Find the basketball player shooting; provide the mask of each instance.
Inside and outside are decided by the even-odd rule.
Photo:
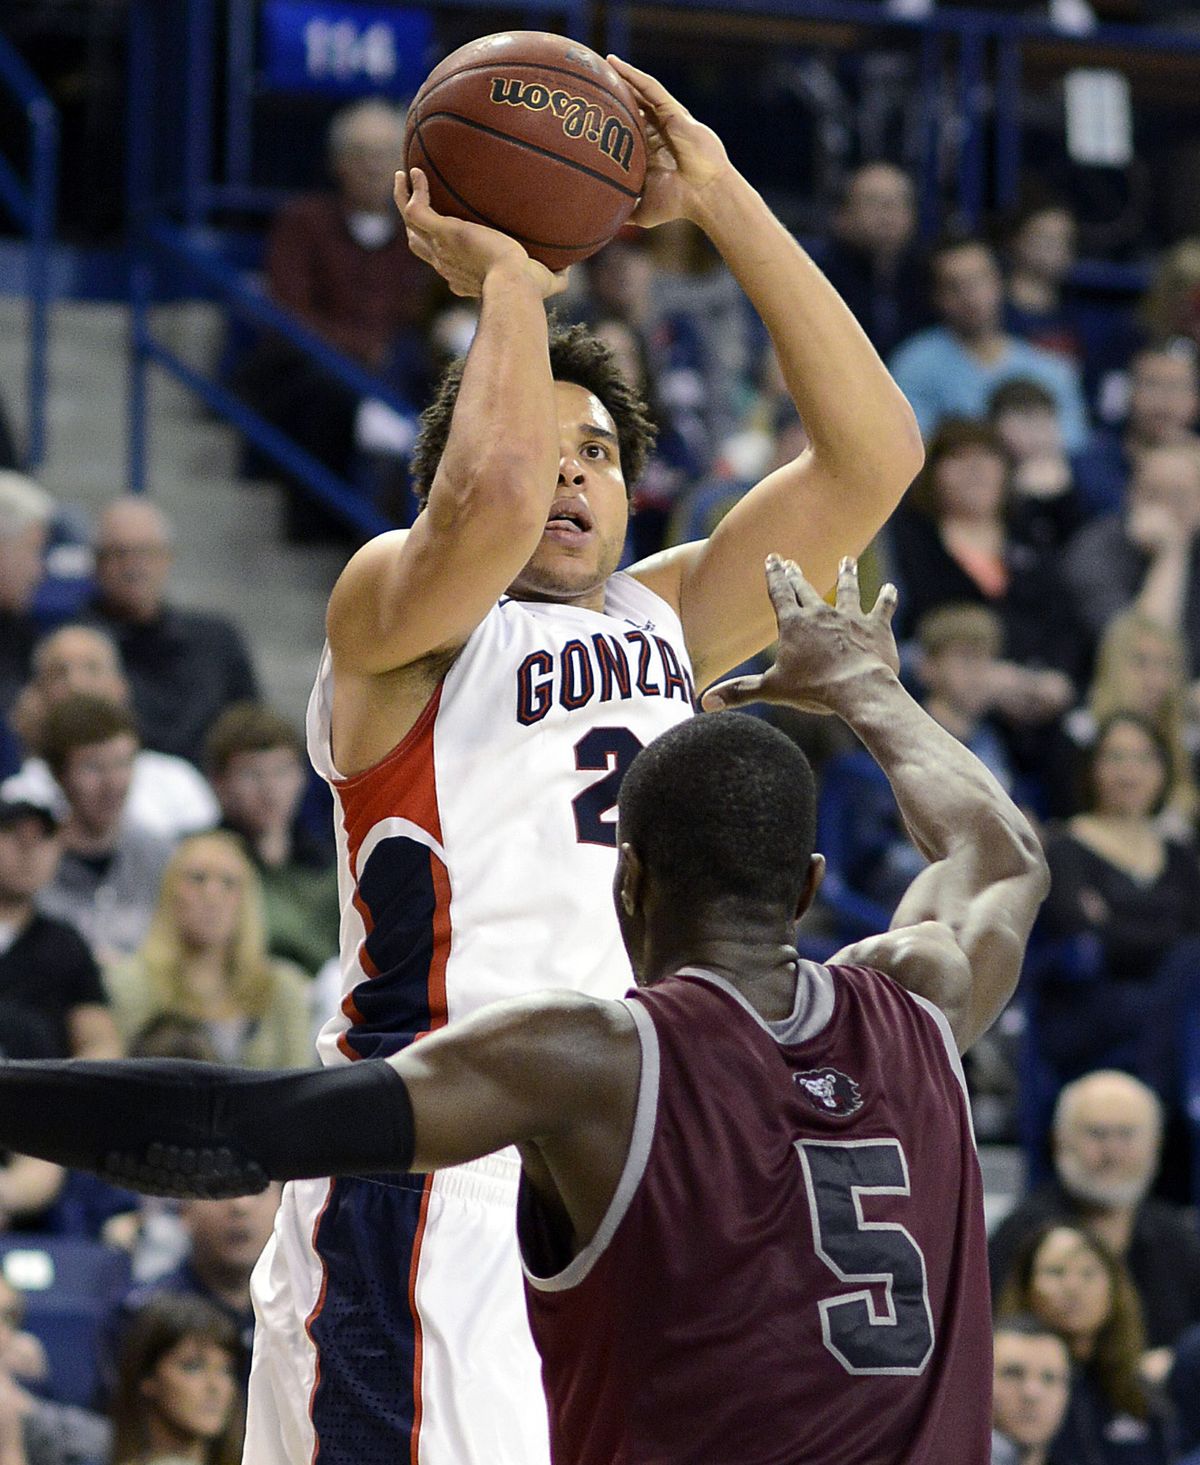
[[[705,542],[676,547],[619,575],[630,493],[653,436],[645,410],[602,346],[581,329],[548,334],[544,303],[563,283],[503,233],[436,213],[419,169],[396,184],[410,245],[461,294],[480,298],[479,326],[465,362],[451,368],[426,414],[412,469],[423,508],[410,530],[382,534],[354,555],[334,588],[308,722],[310,758],[333,790],[340,865],[342,1000],[318,1045],[327,1065],[391,1057],[418,1036],[465,1018],[489,1001],[547,986],[612,999],[628,987],[629,970],[609,898],[615,863],[615,802],[623,773],[640,748],[693,713],[693,694],[769,643],[776,630],[760,567],[775,548],[799,562],[817,587],[832,585],[840,555],[859,553],[889,515],[923,460],[913,414],[848,309],[730,161],[719,139],[646,74],[614,61],[645,110],[652,157],[636,221],[649,226],[686,216],[707,232],[767,325],[812,447],[754,487]],[[253,1285],[257,1317],[245,1461],[255,1465],[362,1465],[545,1465],[548,1455],[542,1382],[529,1331],[511,1222],[520,1166],[511,1152],[429,1177],[405,1172],[289,1185]]]
[[[818,965],[797,959],[791,932],[820,882],[812,772],[796,746],[767,724],[726,711],[677,725],[637,756],[621,788],[615,904],[639,990],[621,1002],[547,991],[496,1004],[379,1062],[314,1073],[242,1074],[217,1066],[150,1061],[0,1065],[0,1145],[171,1194],[224,1193],[287,1177],[457,1166],[515,1143],[522,1173],[517,1222],[532,1331],[542,1358],[554,1465],[713,1465],[819,1461],[826,1465],[987,1465],[990,1436],[991,1332],[982,1191],[959,1055],[993,1020],[1011,995],[1048,875],[1035,834],[983,765],[907,696],[894,673],[890,586],[869,615],[861,612],[854,565],[842,567],[836,607],[828,606],[795,566],[771,560],[767,570],[780,627],[780,656],[772,672],[712,692],[711,704],[730,707],[758,697],[817,705],[840,716],[874,754],[929,865],[901,901],[891,930]]]

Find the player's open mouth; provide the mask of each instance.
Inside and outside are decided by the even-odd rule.
[[[547,532],[569,536],[587,534],[593,527],[593,521],[587,506],[577,499],[567,501],[559,500],[552,505],[546,526]]]

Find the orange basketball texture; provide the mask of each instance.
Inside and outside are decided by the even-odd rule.
[[[556,271],[599,250],[626,223],[640,196],[646,171],[646,144],[635,97],[623,79],[597,53],[568,38],[542,32],[516,31],[486,36],[454,51],[430,73],[409,108],[405,145],[405,167],[421,167],[429,181],[431,203],[438,212],[495,227],[520,241],[532,257]]]

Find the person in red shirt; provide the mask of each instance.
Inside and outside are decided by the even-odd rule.
[[[902,899],[891,930],[842,950],[826,967],[797,958],[793,922],[813,898],[824,864],[813,848],[816,789],[804,755],[775,728],[724,710],[668,730],[633,761],[619,792],[615,902],[638,988],[620,1003],[553,991],[495,1004],[414,1043],[393,1057],[310,1074],[240,1075],[198,1064],[31,1064],[0,1066],[0,1141],[168,1193],[240,1191],[279,1177],[452,1166],[515,1142],[524,1168],[518,1213],[531,1327],[542,1356],[555,1465],[795,1465],[987,1465],[991,1430],[991,1331],[982,1191],[959,1055],[988,1027],[1011,995],[1048,875],[1034,831],[980,763],[912,701],[896,677],[892,587],[864,614],[852,561],[842,562],[836,607],[827,605],[794,565],[771,558],[767,577],[781,632],[776,666],[708,693],[713,711],[764,698],[816,706],[841,716],[883,766],[915,840],[931,862]]]
[[[404,112],[379,99],[358,102],[335,115],[329,129],[328,164],[334,188],[297,197],[284,205],[271,226],[265,257],[266,285],[272,299],[335,349],[376,374],[414,404],[424,400],[430,386],[425,334],[435,300],[442,298],[435,273],[411,253],[393,202],[394,173],[403,161]],[[261,342],[237,371],[236,381],[247,401],[319,461],[342,475],[351,471],[356,449],[374,450],[386,443],[401,459],[415,434],[417,407],[405,418],[375,399],[364,398],[283,337],[271,336]],[[288,529],[293,538],[320,537],[326,517],[294,491],[289,494]]]

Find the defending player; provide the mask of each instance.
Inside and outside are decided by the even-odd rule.
[[[358,552],[335,587],[328,610],[328,645],[309,709],[309,753],[335,792],[341,867],[343,1002],[320,1041],[326,1063],[382,1056],[494,999],[546,985],[615,998],[629,980],[608,896],[614,865],[614,807],[622,773],[638,749],[692,712],[692,694],[766,644],[774,631],[760,563],[776,547],[802,561],[816,584],[831,583],[839,556],[865,546],[895,505],[922,460],[910,409],[840,299],[727,159],[721,142],[646,75],[619,66],[642,100],[656,141],[639,221],[647,225],[685,214],[707,231],[768,326],[813,447],[754,489],[706,543],[684,546],[616,575],[627,523],[627,494],[650,440],[644,411],[597,344],[578,331],[548,346],[544,302],[561,284],[505,235],[433,213],[421,173],[397,190],[412,245],[462,294],[481,297],[480,325],[464,368],[451,372],[427,415],[413,474],[428,503],[410,531],[382,535]],[[290,1187],[254,1285],[258,1318],[246,1456],[248,1465],[308,1462],[319,1442],[321,1465],[542,1465],[547,1455],[537,1362],[529,1339],[511,1225],[517,1157],[504,1155],[426,1181],[401,1174]]]
[[[886,771],[911,832],[933,863],[904,897],[893,929],[821,966],[797,960],[792,925],[818,885],[823,862],[812,851],[815,791],[804,755],[767,724],[729,714],[693,720],[666,733],[636,759],[620,794],[619,919],[640,990],[623,1003],[549,992],[501,1003],[379,1062],[315,1074],[245,1075],[190,1064],[12,1064],[0,1067],[0,1144],[178,1192],[263,1184],[267,1176],[455,1165],[514,1142],[524,1169],[518,1218],[533,1332],[543,1359],[555,1465],[795,1465],[987,1465],[990,1434],[990,1317],[982,1195],[958,1053],[989,1025],[1012,991],[1048,874],[1033,831],[979,762],[912,702],[892,672],[891,594],[864,616],[852,565],[841,573],[837,609],[828,607],[793,566],[768,568],[783,639],[779,663],[763,682],[723,690],[724,703],[759,695],[816,703],[842,716]],[[226,1144],[224,1164],[200,1151]],[[102,1162],[114,1142],[132,1153]]]

